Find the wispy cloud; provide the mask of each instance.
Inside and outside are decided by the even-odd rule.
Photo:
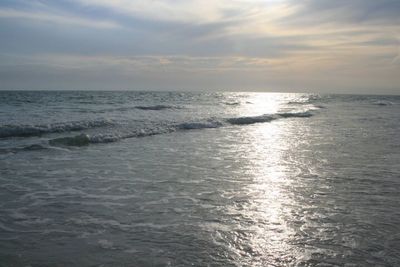
[[[88,70],[94,71],[99,70],[109,70],[113,69],[124,73],[162,71],[191,72],[203,71],[216,72],[235,70],[243,70],[243,68],[256,71],[262,69],[272,68],[268,60],[263,58],[249,57],[211,57],[163,55],[122,56],[94,55],[89,56],[85,55],[69,54],[40,54],[31,56],[5,55],[0,55],[1,60],[0,67],[31,66],[35,65],[40,66],[46,66],[50,68]]]
[[[13,9],[5,8],[0,8],[0,18],[18,19],[23,20],[34,20],[46,22],[55,23],[63,25],[73,25],[78,26],[99,28],[110,29],[120,27],[120,25],[112,21],[98,20],[88,19],[80,17],[69,15],[61,15],[42,12],[32,11],[21,11]]]
[[[333,24],[340,24],[342,25],[350,23],[363,24],[370,25],[377,24],[381,25],[386,24],[395,26],[395,24],[400,22],[400,18],[398,15],[400,12],[400,2],[396,0],[337,0],[333,1],[329,0],[305,0],[301,1],[289,0],[288,3],[294,7],[295,12],[285,19],[289,22],[310,24],[322,23]]]
[[[221,7],[226,6],[227,1],[210,1],[206,3],[204,1],[196,0],[187,1],[181,0],[154,0],[150,1],[146,0],[137,0],[133,1],[127,0],[73,0],[74,2],[87,7],[102,7],[118,13],[153,20],[175,21],[186,22],[192,21],[203,22],[209,22],[218,20],[222,18],[220,11]],[[230,7],[233,4],[229,4]]]

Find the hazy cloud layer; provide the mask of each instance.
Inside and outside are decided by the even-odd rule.
[[[400,2],[396,0],[306,0],[302,1],[286,0],[222,0],[218,1],[182,0],[64,0],[60,1],[40,0],[4,0],[0,5],[0,89],[172,89],[305,91],[340,92],[400,93]]]

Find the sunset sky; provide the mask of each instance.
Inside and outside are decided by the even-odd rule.
[[[181,0],[1,0],[0,8],[0,89],[63,89],[208,90],[320,92],[387,93],[400,94],[400,0],[394,0],[221,0],[217,1]]]

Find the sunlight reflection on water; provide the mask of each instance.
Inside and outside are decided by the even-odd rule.
[[[257,262],[270,261],[271,257],[285,261],[282,257],[287,249],[288,241],[293,233],[287,226],[285,220],[285,215],[287,207],[291,205],[291,200],[287,192],[290,186],[290,181],[286,175],[287,170],[283,163],[282,155],[290,143],[282,137],[282,131],[285,131],[285,125],[281,124],[270,123],[255,126],[250,129],[243,138],[249,140],[249,145],[247,149],[247,164],[251,170],[250,174],[252,182],[244,188],[249,197],[248,204],[243,211],[244,216],[252,218],[253,224],[251,227],[253,233],[249,241],[251,248],[252,256],[258,258]]]
[[[237,238],[232,239],[230,248],[240,259],[243,264],[257,265],[293,262],[293,255],[287,252],[290,246],[290,241],[295,232],[287,225],[288,215],[293,204],[289,193],[291,184],[290,175],[293,170],[285,163],[284,154],[289,150],[293,140],[288,140],[291,136],[286,122],[278,122],[255,124],[236,134],[237,142],[229,149],[233,150],[229,154],[236,154],[238,160],[242,165],[241,172],[238,176],[239,180],[246,176],[248,182],[242,183],[232,207],[227,209],[240,214],[241,220],[236,230]],[[279,112],[288,96],[281,94],[250,94],[245,97],[247,105],[241,106],[241,112],[244,116],[249,115],[273,114]]]

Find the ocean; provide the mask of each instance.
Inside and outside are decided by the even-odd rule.
[[[400,96],[329,95],[288,93],[240,93],[57,91],[0,91],[0,266],[32,266],[321,266],[400,266]]]

